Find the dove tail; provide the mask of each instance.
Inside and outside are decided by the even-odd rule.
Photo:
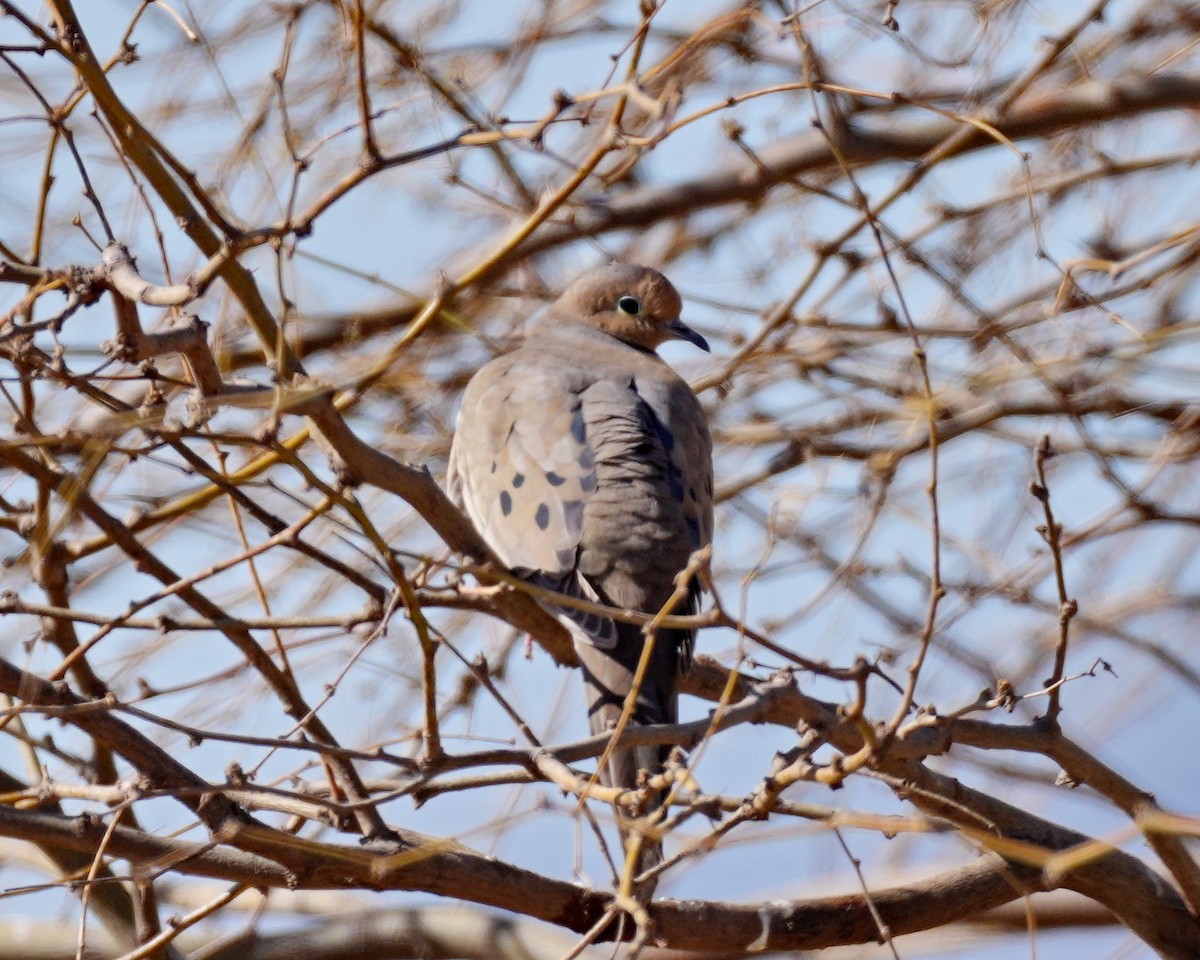
[[[590,727],[593,734],[608,733],[616,727],[632,684],[643,643],[640,627],[616,623],[619,639],[613,650],[602,650],[591,644],[575,644],[582,663]],[[635,702],[629,724],[640,726],[677,723],[677,692],[680,652],[691,640],[686,631],[662,630],[656,637],[653,653]],[[604,786],[635,788],[641,771],[651,776],[661,773],[670,752],[670,746],[648,745],[614,750],[599,774]],[[661,843],[643,837],[637,872],[651,868],[662,860]],[[655,805],[665,797],[659,796],[652,801]],[[623,842],[628,843],[628,836],[622,831]]]

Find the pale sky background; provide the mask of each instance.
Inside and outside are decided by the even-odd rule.
[[[443,185],[450,169],[486,182],[493,172],[483,154],[456,153],[383,174],[324,214],[300,253],[353,266],[378,284],[297,256],[288,289],[303,316],[377,307],[394,302],[384,283],[418,294],[477,260],[505,231],[492,211]],[[1076,673],[1103,655],[1117,671],[1070,685],[1065,695],[1065,731],[1177,813],[1200,815],[1192,732],[1199,719],[1197,686],[1124,643],[1100,640],[1067,664]],[[852,217],[844,207],[816,200],[777,207],[748,229],[681,260],[669,273],[685,297],[685,316],[714,342],[713,358],[674,345],[663,354],[693,381],[719,368],[736,335],[756,330],[762,312],[790,292],[811,261],[810,240],[835,236]],[[142,62],[113,72],[114,84],[132,106],[173,96],[180,112],[156,132],[211,184],[236,133],[224,83],[244,117],[255,108],[239,91],[262,91],[278,56],[277,35],[247,36],[216,70],[161,11],[149,9],[135,35]],[[840,590],[798,545],[781,544],[747,594],[748,619],[804,655],[841,664],[888,647],[904,651],[891,675],[901,678],[912,640]],[[715,854],[671,874],[658,895],[748,901],[857,890],[852,868],[834,836],[821,827],[779,821],[736,835]],[[946,447],[941,469],[947,537],[958,544],[984,537],[1005,547],[986,559],[952,545],[946,552],[946,579],[986,575],[989,562],[1015,568],[1040,550],[1034,501],[1012,503],[1013,477],[1032,479],[1032,456],[1016,444],[981,438]],[[537,787],[446,795],[417,810],[404,801],[384,808],[388,820],[412,829],[445,834],[525,866],[570,878],[580,829],[569,801]],[[943,644],[928,664],[922,696],[945,711],[970,701],[983,685],[1039,659],[1047,676],[1055,619],[995,598],[970,603],[952,594],[942,608]],[[783,523],[844,532],[846,550],[866,518],[858,465],[820,461],[784,473],[720,512],[715,554],[727,604],[736,605],[738,579],[761,552],[762,532],[746,512],[777,509]],[[1138,180],[1135,219],[1103,195],[1043,209],[1044,243],[1060,262],[1082,255],[1096,223],[1118,218],[1123,236],[1145,238],[1188,219],[1198,200],[1195,172]],[[993,756],[1013,769],[984,770],[961,748],[929,764],[1059,823],[1105,837],[1125,827],[1125,818],[1086,789],[1046,791],[1056,771],[1035,757]],[[550,44],[508,90],[493,84],[474,91],[494,112],[533,121],[559,86],[574,94],[601,87],[628,29],[598,39]],[[925,584],[903,569],[928,570],[927,461],[915,457],[898,472],[894,509],[873,530],[863,559],[894,568],[887,597],[908,612],[922,610]],[[389,735],[398,661],[411,656],[411,630],[400,619],[357,665],[321,715],[349,744]],[[829,4],[814,31],[844,81],[876,89],[906,88],[912,63],[895,38],[865,31],[848,12],[879,14],[883,4]],[[117,631],[96,661],[121,695],[131,695],[136,677],[164,687],[238,662],[220,638],[177,634],[149,659],[139,655],[143,637]],[[536,651],[532,660],[514,659],[504,689],[545,739],[569,740],[585,733],[578,678]],[[1020,171],[1011,152],[992,148],[946,165],[884,217],[897,230],[910,230],[930,217],[929,198],[963,204],[996,193]],[[80,112],[73,127],[119,238],[138,254],[148,279],[163,280],[148,219],[94,125]],[[847,831],[844,837],[874,886],[911,880],[975,857],[959,837],[881,839],[871,832]],[[1102,544],[1067,557],[1070,587],[1086,613],[1172,570],[1172,559],[1149,537],[1143,551],[1116,558]],[[743,729],[710,745],[698,772],[706,790],[739,796],[751,790],[794,734],[774,727]],[[0,239],[22,249],[43,163],[20,120],[0,124]],[[155,699],[148,710],[280,736],[287,720],[244,676],[216,703],[206,691]],[[642,181],[672,183],[699,175],[739,155],[719,134],[719,115],[669,138],[642,166]],[[704,396],[718,418],[751,402],[765,415],[800,424],[836,414],[846,401],[798,380],[757,395]],[[1063,460],[1052,473],[1053,506],[1068,530],[1082,528],[1107,509],[1112,497],[1083,459]],[[465,2],[450,26],[421,39],[439,50],[505,41],[526,4]],[[65,225],[76,210],[88,216],[72,166],[60,158],[47,263],[94,262],[88,241]],[[419,101],[396,101],[380,91],[374,106],[396,110],[380,127],[384,150],[417,147],[459,129]],[[1042,35],[1058,33],[1085,5],[1034,3],[986,77],[1007,77],[1024,66]],[[874,323],[879,299],[892,296],[882,277],[839,286],[832,272],[801,305],[844,320]],[[764,97],[735,111],[748,143],[760,148],[808,129],[809,110],[792,99]],[[287,179],[266,161],[223,185],[231,207],[253,225],[277,218]],[[992,269],[974,274],[972,294],[993,305],[1049,272],[1029,243],[1007,246]],[[1137,941],[1116,929],[1036,936],[1037,957],[1149,957]],[[857,777],[839,794],[804,785],[787,794],[795,800],[865,811],[908,812],[882,785]],[[234,541],[215,510],[214,530],[163,546],[162,556],[182,570],[199,569],[230,553]],[[541,277],[554,288],[622,246],[622,237],[604,237],[603,246],[580,241],[542,260]],[[101,56],[110,53],[136,6],[127,0],[91,0],[78,9]],[[1190,344],[1160,355],[1152,386],[1155,396],[1199,399]],[[753,82],[746,66],[735,66],[687,92],[690,111],[752,85],[788,79],[786,66],[764,68]],[[155,587],[126,571],[77,594],[82,608],[114,614]],[[1125,153],[1165,151],[1195,121],[1173,111],[1140,123],[1137,138],[1108,145]],[[231,759],[252,767],[261,755],[212,743],[190,750],[179,737],[155,731],[200,772],[219,780]],[[113,328],[105,305],[68,323],[62,339],[78,367]],[[179,4],[177,8],[213,39],[253,14],[254,3]],[[324,679],[340,670],[358,642],[349,638],[299,655],[314,700]],[[957,940],[920,956],[988,959],[1035,955],[1024,933],[985,949]],[[1194,618],[1148,620],[1145,635],[1166,643],[1196,671]],[[940,5],[939,12],[902,4],[896,16],[957,35],[974,4]],[[948,308],[930,283],[908,270],[901,281],[910,310],[923,323]],[[718,473],[725,486],[755,471],[774,450],[718,449]],[[469,723],[457,715],[446,733],[510,736],[509,722],[482,698]],[[195,309],[222,337],[240,334],[237,312],[218,286]],[[320,153],[307,183],[318,193],[357,147],[354,133]],[[63,895],[49,891],[0,899],[0,917],[63,911]],[[670,0],[656,23],[660,29],[693,25],[724,4]],[[931,350],[931,374],[988,373],[989,359]],[[176,280],[199,263],[187,240],[168,223],[163,229]],[[13,619],[0,624],[0,649],[19,663],[35,625]],[[494,649],[508,628],[479,619],[461,639],[466,652]],[[961,89],[986,79],[974,67],[927,69],[922,80]],[[513,151],[529,178],[563,176],[553,157]],[[355,424],[364,436],[388,440],[387,409],[377,402]],[[149,829],[179,822],[179,805],[163,800],[139,808]],[[904,170],[893,163],[861,176],[867,194],[881,196]],[[51,62],[20,61],[36,77],[61,99],[63,76]],[[1200,575],[1183,549],[1173,571],[1184,593],[1200,594]],[[275,298],[274,260],[261,250],[243,256]],[[698,650],[730,661],[732,633],[702,634]],[[905,356],[903,342],[874,350],[863,361],[888,371]],[[0,89],[2,117],[35,114],[8,85]],[[802,676],[803,690],[842,703],[850,691]],[[514,333],[533,307],[512,309],[484,333]],[[965,637],[993,675],[980,677],[955,655]],[[0,864],[0,892],[33,881],[34,873]],[[600,884],[606,879],[591,839],[584,839],[584,873]],[[485,359],[487,346],[464,335],[456,365]],[[364,900],[366,906],[409,905],[429,898],[393,892]],[[434,5],[410,3],[394,7],[398,30]],[[302,603],[320,584],[298,576],[284,602]],[[263,765],[262,781],[291,770],[295,757],[274,758]],[[358,605],[358,598],[335,592],[321,605],[325,613]],[[11,741],[0,739],[0,765],[24,771]],[[399,508],[394,500],[362,492],[378,516]],[[0,44],[23,42],[17,25],[0,18]],[[425,440],[432,471],[444,470],[438,437]],[[633,2],[609,8],[619,25],[633,24]],[[573,129],[547,137],[551,154],[578,137]],[[151,472],[135,465],[121,477],[131,491]],[[1114,2],[1106,16],[1116,23],[1141,5]],[[1122,337],[1110,329],[1075,332],[1064,320],[1064,336]],[[684,698],[683,718],[702,716],[709,705]],[[1177,489],[1180,506],[1198,501],[1194,482]],[[881,688],[871,713],[886,718],[889,698]],[[18,542],[0,531],[0,556],[14,553]],[[0,286],[0,312],[22,291]],[[35,668],[54,661],[35,649],[27,656]],[[1039,700],[1012,719],[1029,720],[1042,708]],[[886,948],[864,948],[852,956],[886,956]],[[70,744],[73,732],[54,726],[55,739]],[[698,220],[718,224],[727,213],[714,210]],[[1037,595],[1050,599],[1052,583],[1041,579]],[[1124,848],[1153,859],[1137,839]],[[326,472],[316,448],[306,462]],[[668,48],[651,41],[651,60]],[[400,118],[420,118],[415,134]],[[23,580],[11,588],[36,596]],[[865,235],[850,246],[870,251]]]

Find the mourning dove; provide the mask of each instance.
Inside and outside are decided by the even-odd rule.
[[[707,351],[707,341],[680,321],[681,297],[664,276],[651,268],[616,263],[586,273],[566,289],[519,349],[491,361],[474,374],[465,391],[450,456],[448,488],[501,561],[520,577],[561,594],[645,613],[657,613],[668,601],[692,553],[712,540],[712,483],[711,440],[702,407],[690,388],[654,351],[664,340],[683,339]],[[591,732],[610,731],[620,715],[644,644],[642,627],[556,605],[546,606],[570,632],[583,668]],[[630,722],[642,725],[677,721],[677,677],[690,661],[694,630],[659,630]],[[660,772],[668,748],[651,746],[613,752],[600,777],[606,786],[636,787],[639,771]],[[689,598],[672,612],[689,613],[697,609],[699,586],[692,582]],[[658,859],[657,845],[650,841],[640,862],[644,868]]]

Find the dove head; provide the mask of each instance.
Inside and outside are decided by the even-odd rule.
[[[560,321],[595,327],[629,344],[652,351],[665,341],[676,339],[690,342],[707,352],[709,348],[707,341],[680,320],[681,297],[671,283],[660,272],[648,267],[618,263],[614,263],[586,272],[568,287],[552,307],[552,314]]]

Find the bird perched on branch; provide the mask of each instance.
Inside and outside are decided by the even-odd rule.
[[[490,361],[473,376],[465,391],[451,451],[448,487],[497,556],[518,576],[566,596],[649,614],[658,613],[670,600],[692,554],[712,540],[712,447],[703,409],[688,385],[654,353],[665,340],[685,340],[707,351],[707,341],[680,320],[681,296],[662,274],[647,267],[614,263],[585,273],[563,292],[518,350]],[[611,731],[621,714],[646,639],[640,626],[567,606],[546,604],[571,634],[583,668],[591,732]],[[678,674],[690,661],[694,630],[659,629],[629,722],[638,725],[676,723]],[[669,751],[665,746],[614,749],[599,775],[606,786],[637,787],[639,772],[660,773]],[[673,613],[691,613],[697,609],[699,586],[694,577]],[[645,869],[661,859],[660,845],[652,839],[644,841],[639,867]]]

